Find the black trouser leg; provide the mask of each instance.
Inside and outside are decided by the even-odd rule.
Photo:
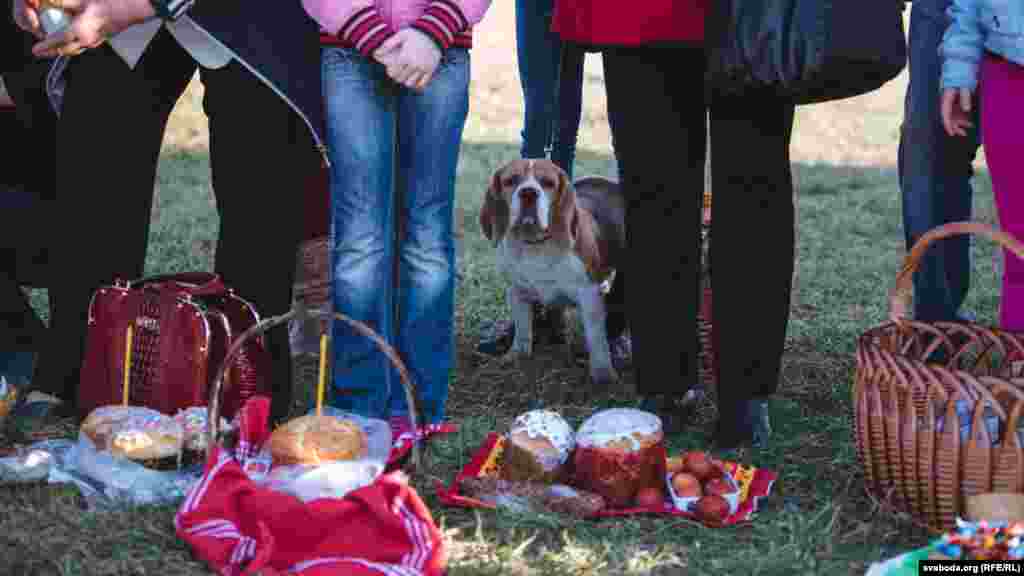
[[[26,66],[23,70],[3,74],[4,85],[15,104],[15,110],[0,110],[0,131],[12,145],[7,147],[4,160],[0,162],[0,283],[0,352],[37,350],[45,331],[45,326],[31,307],[20,287],[27,279],[20,263],[27,264],[46,254],[40,250],[46,235],[39,219],[42,198],[52,196],[52,166],[41,167],[41,158],[51,162],[54,136],[53,120],[40,113],[36,96],[41,93],[41,82],[35,66]],[[49,125],[34,125],[33,119],[38,115],[43,120],[49,120]],[[41,280],[33,274],[32,280]]]
[[[69,67],[62,115],[58,124],[56,154],[56,185],[59,208],[54,216],[55,239],[50,261],[56,268],[50,292],[53,314],[49,333],[52,343],[36,377],[40,388],[63,399],[69,406],[75,402],[87,331],[87,313],[93,290],[117,278],[133,279],[142,275],[147,246],[154,182],[164,129],[171,110],[196,69],[194,61],[165,30],[159,33],[133,71],[107,45],[76,56]]]
[[[795,247],[793,189],[789,150],[795,106],[767,95],[751,94],[743,97],[716,97],[711,105],[711,131],[712,149],[730,152],[713,155],[712,168],[713,209],[711,255],[713,266],[713,303],[714,345],[719,359],[717,374],[721,433],[742,433],[740,424],[745,401],[772,395],[777,388],[788,322]]]
[[[305,123],[284,101],[240,64],[233,61],[223,68],[200,71],[206,91],[203,106],[209,118],[212,176],[220,222],[216,256],[216,270],[241,297],[251,302],[263,317],[287,312],[291,306],[297,247],[304,235],[304,184],[320,166],[320,158]],[[267,332],[266,343],[272,356],[273,414],[275,418],[285,415],[290,405],[292,377],[291,358],[287,326],[283,325]],[[319,58],[319,50],[314,50],[310,57]]]
[[[660,395],[683,396],[697,380],[697,340],[688,334],[695,329],[698,302],[699,261],[698,238],[701,213],[706,135],[706,118],[703,85],[705,58],[703,48],[676,46],[668,47],[618,48],[604,53],[604,68],[609,110],[614,109],[618,119],[612,126],[616,150],[624,176],[623,189],[626,199],[627,245],[624,270],[631,282],[625,296],[633,344],[633,361],[638,393],[645,396]]]
[[[625,290],[625,273],[624,272],[617,272],[612,284],[611,289],[606,298],[606,308],[607,314],[606,323],[606,327],[609,340],[613,340],[619,337],[626,331],[628,327]]]

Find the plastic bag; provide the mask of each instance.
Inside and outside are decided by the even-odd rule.
[[[92,427],[93,435],[102,445],[96,447],[91,439],[89,445],[100,450],[109,451],[117,444],[130,446],[137,453],[159,441],[167,444],[169,449],[180,452],[184,442],[184,430],[182,423],[156,410],[145,407],[110,405],[97,408],[90,413],[84,425],[89,426],[91,421],[98,421]]]
[[[322,415],[351,420],[361,427],[368,439],[368,454],[366,460],[375,461],[385,465],[388,460],[392,447],[392,429],[389,423],[382,420],[364,417],[356,414],[331,407],[325,406],[322,409]],[[315,415],[315,408],[308,413]]]
[[[70,440],[46,440],[21,449],[12,456],[0,458],[0,485],[39,482],[48,482],[53,469],[58,468],[63,465],[65,456],[73,444]]]
[[[81,434],[70,455],[68,471],[79,474],[71,475],[72,481],[81,474],[93,481],[87,483],[89,487],[102,493],[109,502],[96,504],[126,503],[136,505],[169,504],[180,500],[199,477],[202,471],[201,463],[186,469],[163,471],[149,469],[134,461],[113,456],[107,451],[99,450],[87,436]]]
[[[208,408],[204,406],[193,406],[179,411],[175,414],[174,419],[183,428],[183,440],[185,449],[200,452],[204,452],[208,446],[206,437],[208,417]],[[221,435],[227,434],[233,427],[221,416],[219,430]]]
[[[352,420],[367,434],[368,454],[364,459],[336,462],[319,466],[283,466],[270,468],[266,474],[255,465],[247,471],[254,480],[272,489],[293,495],[306,502],[322,498],[342,498],[350,492],[373,483],[385,470],[392,445],[392,431],[389,423],[376,419],[367,418],[330,407],[322,407],[322,415]],[[269,461],[269,454],[262,449],[256,462]]]
[[[285,466],[272,469],[265,479],[266,487],[295,496],[304,502],[308,502],[322,498],[344,498],[348,493],[373,483],[384,470],[384,465],[376,461],[362,460],[341,461],[319,466]]]
[[[55,472],[59,480],[73,482],[82,489],[88,503],[100,507],[125,504],[137,505],[170,504],[181,499],[202,473],[202,463],[198,462],[186,468],[166,471],[147,468],[138,462],[111,454],[110,450],[116,441],[133,444],[136,449],[143,449],[157,438],[169,444],[180,458],[186,439],[186,419],[170,417],[152,409],[141,407],[104,406],[96,409],[90,416],[97,416],[109,411],[110,417],[95,427],[95,435],[102,444],[98,446],[87,434],[80,433],[63,466]],[[205,408],[197,407],[189,414],[198,417],[205,423]]]

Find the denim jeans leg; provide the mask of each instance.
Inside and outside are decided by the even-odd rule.
[[[565,43],[562,48],[558,75],[557,106],[555,116],[557,120],[555,124],[556,128],[552,138],[551,160],[563,169],[572,181],[574,173],[574,165],[578,135],[582,114],[582,94],[586,52],[573,44]]]
[[[336,311],[367,324],[390,343],[394,342],[393,325],[394,199],[393,188],[395,100],[393,89],[381,66],[348,49],[326,47],[323,51],[323,89],[325,94],[327,131],[331,169],[333,302]],[[333,328],[334,367],[332,405],[365,416],[386,419],[392,376],[389,361],[373,342],[338,321]]]
[[[898,157],[899,177],[902,195],[904,230],[908,250],[925,232],[945,223],[971,219],[972,193],[970,179],[973,173],[972,163],[978,148],[977,128],[970,130],[967,137],[949,137],[942,126],[939,105],[939,86],[941,63],[938,48],[948,21],[945,11],[950,0],[916,0],[912,3],[909,37],[909,77]],[[970,276],[969,238],[962,236],[937,242],[926,253],[914,278],[915,318],[925,321],[947,321],[956,319],[969,288]],[[976,104],[974,122],[978,127]]]
[[[453,226],[456,169],[464,126],[468,113],[470,66],[469,52],[461,48],[449,48],[432,80],[421,94],[403,90],[399,99],[398,118],[398,198],[401,227],[398,260],[397,300],[398,348],[417,386],[425,421],[432,424],[442,421],[454,359],[455,261]],[[402,416],[409,413],[401,387],[394,386],[391,397],[391,416]]]
[[[521,158],[547,158],[555,124],[556,105],[555,98],[555,84],[557,80],[561,43],[558,35],[550,31],[553,0],[516,0],[516,37],[519,74],[524,97],[524,123],[522,131]]]

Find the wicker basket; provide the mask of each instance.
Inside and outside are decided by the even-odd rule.
[[[289,321],[289,334],[292,356],[292,410],[306,412],[312,404],[319,367],[319,337],[321,328],[319,319],[311,315],[302,315]],[[306,241],[299,247],[295,283],[293,287],[293,305],[327,314],[332,311],[329,249],[329,238],[323,235]]]
[[[856,445],[868,491],[908,513],[916,522],[938,532],[953,529],[956,517],[965,515],[965,503],[969,496],[990,492],[1017,493],[1024,491],[1024,454],[1018,426],[1024,405],[1024,380],[1021,376],[1024,353],[1024,336],[969,323],[924,323],[908,319],[913,275],[925,250],[937,240],[960,234],[983,235],[1024,258],[1024,245],[1010,236],[980,223],[952,223],[928,232],[911,248],[889,300],[891,320],[862,334],[857,343],[857,368],[853,392]]]
[[[209,392],[207,434],[207,458],[220,438],[219,424],[220,416],[220,392],[229,367],[245,341],[264,333],[271,328],[296,320],[301,322],[306,320],[305,316],[311,316],[326,326],[331,317],[347,324],[354,330],[372,341],[385,354],[396,369],[398,373],[406,395],[412,429],[419,430],[422,424],[422,411],[418,401],[416,389],[411,380],[408,370],[395,349],[366,324],[339,313],[326,313],[299,306],[284,314],[264,319],[241,334],[232,344],[217,370],[217,375]],[[419,470],[422,464],[422,457],[419,442],[413,442],[411,450],[411,462],[413,470]]]

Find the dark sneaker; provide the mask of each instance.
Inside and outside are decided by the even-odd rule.
[[[628,332],[625,332],[610,342],[611,357],[613,365],[617,370],[621,371],[632,365],[632,351],[631,338]]]
[[[738,425],[739,430],[723,430],[721,419],[718,425],[713,442],[713,451],[717,453],[727,453],[746,446],[759,450],[766,448],[771,434],[771,426],[767,408],[767,399],[754,399],[745,403]]]
[[[67,419],[76,417],[74,406],[67,405],[56,398],[39,392],[31,392],[25,397],[21,397],[3,424],[2,433],[14,442],[28,443],[49,438],[66,436],[73,425],[68,423]]]
[[[639,409],[656,415],[662,420],[663,433],[667,435],[681,433],[684,429],[686,420],[677,403],[675,398],[665,395],[643,396],[638,405]]]
[[[767,448],[772,431],[770,420],[768,412],[767,400],[761,399],[756,399],[751,401],[751,405],[750,412],[753,424],[752,445],[757,450]]]
[[[706,397],[706,392],[703,386],[695,386],[686,392],[682,399],[678,402],[680,407],[684,412],[693,412],[697,407]]]

